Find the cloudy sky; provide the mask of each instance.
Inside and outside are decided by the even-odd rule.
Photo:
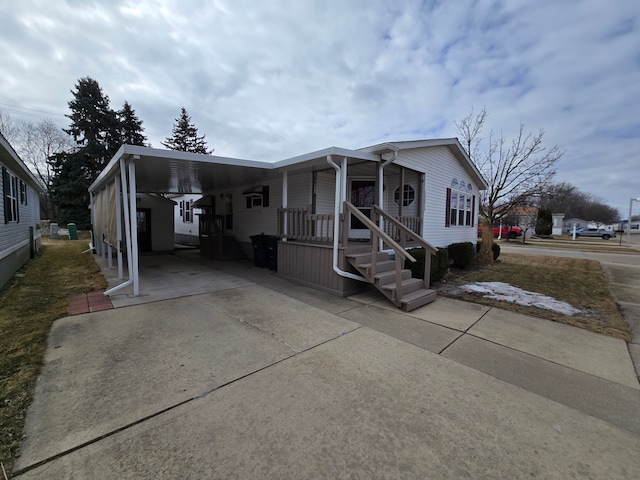
[[[182,105],[217,155],[273,161],[330,146],[358,148],[386,141],[457,136],[454,123],[471,110],[485,107],[489,113],[487,128],[511,137],[523,122],[527,131],[545,130],[545,144],[567,151],[559,164],[557,177],[601,198],[626,217],[630,197],[640,197],[640,3],[636,0],[424,0],[174,0],[0,0],[0,111],[16,119],[35,121],[46,116],[65,128],[71,91],[79,78],[89,76],[98,81],[115,110],[127,99],[144,123],[145,133],[155,148],[169,134]]]

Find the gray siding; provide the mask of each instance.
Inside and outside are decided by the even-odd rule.
[[[18,201],[19,215],[19,222],[12,222],[5,224],[4,207],[4,196],[0,205],[0,286],[4,285],[23,264],[28,260],[30,253],[30,227],[33,227],[35,242],[39,246],[40,231],[38,227],[40,223],[40,202],[38,192],[27,183],[26,187],[27,199],[26,205]],[[4,165],[0,164],[0,166],[5,166],[10,173],[26,182],[26,179],[18,172],[13,171]],[[2,175],[0,175],[0,192],[4,192],[4,188]]]

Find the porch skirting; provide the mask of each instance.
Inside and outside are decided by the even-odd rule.
[[[335,273],[332,266],[333,258],[333,251],[332,246],[324,244],[315,244],[291,241],[285,242],[279,241],[278,246],[278,253],[277,257],[278,267],[278,274],[282,276],[307,286],[312,287],[339,296],[349,296],[363,291],[368,287],[368,283],[363,282],[343,277]],[[351,267],[345,263],[344,248],[340,248],[338,264],[340,269],[351,271]]]

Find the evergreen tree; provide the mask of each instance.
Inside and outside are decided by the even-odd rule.
[[[211,154],[213,149],[209,151],[205,139],[205,135],[198,137],[198,131],[195,125],[191,123],[191,119],[184,107],[182,107],[180,116],[175,119],[175,123],[172,130],[172,136],[166,138],[165,142],[160,143],[169,149],[196,153]]]
[[[117,117],[120,124],[120,143],[132,145],[145,146],[147,138],[143,133],[144,129],[142,126],[142,121],[136,116],[135,111],[127,101],[125,101],[122,109],[117,112]]]
[[[90,224],[88,187],[97,177],[121,145],[120,126],[117,115],[110,107],[108,96],[104,95],[97,81],[89,77],[80,79],[76,85],[76,91],[72,91],[73,99],[68,103],[71,113],[68,117],[71,121],[70,127],[64,131],[73,137],[76,144],[75,148],[55,155],[50,160],[54,174],[51,188],[52,198],[58,208],[58,221],[63,222],[74,221],[81,229]]]

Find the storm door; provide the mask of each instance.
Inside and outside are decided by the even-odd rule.
[[[366,217],[371,218],[371,213],[375,198],[375,180],[367,179],[351,179],[349,182],[349,196],[351,203],[359,209]],[[358,219],[354,215],[350,215],[349,222],[349,238],[363,240],[370,239],[370,230]]]

